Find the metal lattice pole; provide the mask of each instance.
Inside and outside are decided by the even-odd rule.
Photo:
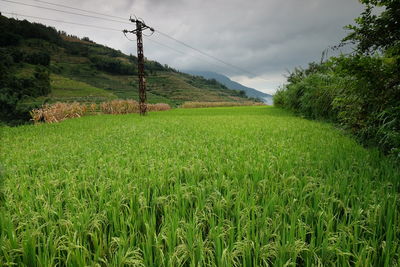
[[[143,50],[142,29],[142,24],[140,21],[136,20],[136,26],[137,46],[138,68],[139,90],[139,105],[140,115],[145,115],[147,110],[146,97],[146,89],[144,69],[144,57]]]
[[[147,26],[143,21],[136,19],[130,19],[130,21],[136,23],[136,30],[131,31],[123,30],[124,34],[129,33],[127,32],[136,34],[137,40],[137,46],[138,68],[138,74],[139,96],[139,107],[140,115],[146,115],[147,110],[147,106],[146,101],[147,101],[146,92],[146,84],[144,68],[144,62],[143,43],[143,39],[142,30],[150,29],[154,33],[154,29]]]

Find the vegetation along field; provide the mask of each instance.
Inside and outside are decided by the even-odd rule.
[[[296,264],[302,266],[395,266],[399,264],[400,227],[399,214],[399,171],[390,161],[375,150],[367,150],[329,124],[306,120],[274,107],[258,106],[203,109],[177,109],[161,112],[153,112],[144,118],[136,114],[91,116],[68,120],[57,124],[30,125],[0,128],[2,143],[0,157],[2,164],[0,222],[0,266],[128,266],[290,266]]]

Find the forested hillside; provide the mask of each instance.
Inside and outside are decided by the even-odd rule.
[[[40,24],[21,21],[0,16],[0,121],[14,124],[29,121],[29,110],[45,103],[50,103],[58,101],[98,102],[119,98],[123,99],[132,98],[137,98],[137,58],[132,55],[126,55],[119,51],[93,42],[87,37],[81,39],[58,31],[54,28]],[[147,79],[148,99],[150,103],[162,102],[175,106],[187,101],[246,101],[250,100],[240,91],[230,90],[220,83],[182,73],[155,61],[146,60],[145,67]]]

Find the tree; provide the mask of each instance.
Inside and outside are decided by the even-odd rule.
[[[387,52],[392,55],[400,55],[400,1],[396,0],[360,0],[366,7],[365,11],[361,15],[361,16],[355,19],[356,25],[349,25],[345,27],[352,32],[342,41],[344,42],[351,42],[357,44],[357,51],[360,53],[370,54],[376,51]],[[375,8],[384,9],[379,15],[372,14]]]

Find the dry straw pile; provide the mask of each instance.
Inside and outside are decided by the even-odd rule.
[[[102,113],[107,114],[120,114],[139,113],[139,105],[137,101],[131,100],[111,100],[113,101],[105,102],[101,103],[100,106]],[[147,104],[147,110],[150,111],[163,111],[170,110],[171,108],[168,104],[162,103],[158,103],[156,104]]]
[[[148,111],[164,111],[169,110],[171,109],[170,105],[163,103],[158,103],[154,104],[148,104]]]
[[[131,100],[111,100],[113,101],[104,102],[98,105],[94,103],[88,105],[82,104],[76,102],[72,103],[62,103],[58,102],[52,105],[46,104],[41,108],[32,110],[30,114],[35,124],[42,122],[51,123],[58,122],[62,121],[66,119],[80,117],[84,115],[88,115],[95,114],[98,109],[105,114],[120,114],[139,113],[139,106],[138,102]],[[147,104],[148,111],[163,111],[171,109],[170,105],[163,103],[158,103],[156,104]]]
[[[70,103],[64,103],[58,102],[52,105],[46,104],[41,108],[32,110],[30,113],[33,121],[36,124],[42,121],[49,123],[59,122],[67,119],[79,117],[84,116],[87,111],[87,107],[85,104],[81,104],[76,102]]]
[[[100,104],[100,109],[102,113],[107,114],[121,114],[138,113],[139,111],[139,106],[137,101],[131,100],[111,100],[113,101],[104,102]]]

